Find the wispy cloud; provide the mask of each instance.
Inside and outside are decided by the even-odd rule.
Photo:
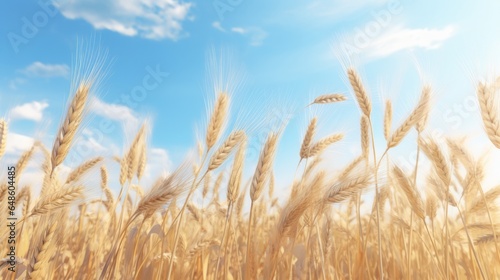
[[[230,29],[232,30],[231,31],[236,33],[243,34],[247,33],[247,32],[244,28],[238,27],[234,27]]]
[[[216,21],[212,23],[212,27],[213,27],[218,30],[222,32],[226,32],[226,30],[224,29],[219,21]]]
[[[38,122],[42,120],[44,111],[49,105],[48,103],[44,101],[40,102],[36,101],[32,101],[34,102],[27,103],[17,106],[10,110],[9,115],[12,119],[21,119],[32,120],[36,122]]]
[[[398,52],[406,50],[415,50],[419,49],[430,50],[439,48],[456,33],[456,28],[452,26],[448,26],[443,28],[418,28],[414,29],[401,26],[395,26],[385,31],[375,35],[364,32],[361,28],[356,28],[349,36],[345,36],[334,46],[335,51],[339,51],[342,55],[350,55],[355,54],[367,58],[376,58],[385,57]]]
[[[256,27],[242,28],[244,27],[232,27],[231,30],[234,33],[240,34],[240,35],[248,37],[250,41],[250,45],[254,46],[258,46],[262,45],[265,39],[269,35],[262,28]]]
[[[234,33],[247,38],[249,39],[249,44],[252,46],[258,46],[262,45],[264,41],[267,37],[268,36],[267,32],[263,29],[259,27],[240,27],[236,26],[228,28],[227,29],[223,27],[221,23],[217,21],[216,21],[212,23],[212,27],[222,32],[224,32],[231,31],[228,33]]]
[[[69,73],[69,67],[64,64],[45,64],[41,62],[37,61],[20,71],[28,76],[43,77],[67,77]]]
[[[443,43],[454,35],[456,29],[452,26],[448,26],[440,29],[432,29],[428,28],[422,29],[412,29],[399,27],[391,30],[377,38],[375,38],[368,48],[371,56],[377,57],[386,56],[407,49],[436,49],[442,46]]]
[[[193,5],[192,3],[185,3],[178,0],[161,0],[157,1],[145,0],[129,0],[125,1],[113,0],[94,1],[80,0],[74,0],[70,1],[54,1],[55,5],[67,19],[82,19],[88,22],[96,29],[105,29],[119,33],[128,36],[139,36],[150,39],[161,39],[166,38],[175,40],[178,39],[182,31],[182,22],[188,19],[189,12]]]

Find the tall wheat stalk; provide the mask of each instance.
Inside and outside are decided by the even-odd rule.
[[[171,255],[172,257],[168,267],[167,280],[170,280],[173,269],[173,257],[175,254],[177,248],[180,228],[183,220],[184,214],[187,204],[198,185],[197,180],[201,170],[201,168],[204,164],[208,154],[219,138],[228,114],[229,96],[225,93],[219,93],[217,97],[213,112],[209,121],[206,134],[206,150],[200,165],[200,167],[195,174],[192,185],[179,214],[179,219],[176,226],[173,249]]]

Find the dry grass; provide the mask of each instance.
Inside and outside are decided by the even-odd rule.
[[[83,162],[63,178],[55,168],[63,163],[84,116],[89,85],[82,83],[70,104],[51,151],[38,142],[20,156],[17,166],[19,174],[38,150],[44,157],[40,167],[45,175],[39,186],[25,186],[18,192],[17,203],[22,221],[19,225],[17,244],[17,274],[8,273],[6,260],[0,260],[1,279],[381,279],[498,279],[500,275],[500,259],[497,236],[500,231],[498,199],[500,186],[486,186],[484,159],[476,157],[458,140],[439,141],[426,135],[430,104],[431,87],[425,86],[415,108],[396,130],[392,132],[392,102],[387,100],[383,119],[374,119],[370,97],[356,72],[350,68],[347,74],[361,111],[360,131],[359,155],[338,171],[322,154],[328,149],[335,149],[332,144],[343,140],[344,134],[336,133],[315,141],[318,118],[311,119],[300,147],[290,153],[299,156],[296,174],[275,174],[274,163],[282,131],[270,131],[262,146],[256,166],[247,166],[246,161],[251,136],[242,130],[235,130],[223,141],[225,125],[229,123],[229,94],[218,93],[208,121],[204,144],[198,143],[198,158],[183,163],[167,177],[161,177],[151,186],[144,186],[141,179],[147,166],[146,123],[139,129],[128,150],[118,160],[120,174],[114,178],[109,174],[103,158],[97,157]],[[381,171],[381,160],[404,140],[414,127],[418,132],[418,139],[413,144],[431,164],[424,166],[415,165],[412,173],[388,159],[386,170]],[[495,105],[492,87],[480,84],[478,92],[486,134],[495,146],[499,145],[498,112]],[[347,106],[343,94],[328,94],[316,98],[309,106]],[[387,142],[385,154],[377,158],[372,122],[383,122],[383,134]],[[4,154],[7,138],[7,122],[0,119],[0,157]],[[8,196],[6,182],[0,184],[0,205],[6,206]],[[294,178],[291,186],[280,186],[274,176]],[[85,174],[100,178],[99,186],[93,186],[83,179]],[[202,186],[203,204],[193,200],[193,193]],[[0,227],[0,235],[4,241],[8,233],[6,227]],[[255,171],[247,179],[243,170],[248,167]],[[34,188],[41,189],[39,197],[31,197]],[[120,187],[120,192],[116,197],[111,188]],[[101,190],[100,197],[92,194],[91,190]],[[5,256],[7,246],[1,246],[0,251]],[[220,192],[227,193],[225,198],[218,197]],[[374,200],[373,188],[378,196]]]

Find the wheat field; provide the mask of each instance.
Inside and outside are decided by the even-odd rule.
[[[345,73],[360,111],[359,122],[352,124],[359,133],[359,155],[341,169],[333,170],[322,156],[326,150],[336,150],[336,143],[342,141],[345,134],[335,131],[325,138],[316,137],[318,118],[310,118],[301,146],[290,152],[300,156],[298,171],[285,175],[294,179],[291,186],[275,186],[274,161],[283,130],[270,131],[262,144],[256,166],[248,166],[247,155],[249,132],[226,125],[230,119],[231,93],[217,92],[196,156],[180,164],[167,177],[161,177],[151,186],[141,184],[147,162],[147,122],[143,125],[124,154],[111,161],[120,169],[118,177],[109,176],[109,164],[104,163],[105,157],[88,158],[64,177],[59,172],[85,119],[92,86],[92,79],[81,79],[50,148],[37,141],[14,165],[17,181],[35,153],[44,154],[43,164],[39,167],[44,173],[39,195],[32,195],[33,186],[18,186],[15,196],[17,215],[16,250],[15,261],[8,257],[0,261],[1,279],[500,279],[500,250],[497,238],[500,186],[484,185],[485,167],[483,158],[477,157],[460,140],[453,138],[435,139],[429,135],[427,125],[432,107],[432,86],[422,86],[420,98],[410,113],[402,120],[393,120],[393,104],[389,99],[385,104],[385,114],[381,119],[372,114],[372,99],[356,70],[350,67]],[[493,83],[479,82],[476,93],[480,106],[485,135],[496,148],[500,148],[500,113],[498,109],[498,87]],[[395,164],[393,151],[411,134],[417,135],[418,159],[412,171]],[[341,106],[348,94],[335,93],[319,96],[303,106]],[[6,222],[9,203],[9,182],[3,181],[0,187],[1,220]],[[0,157],[5,153],[9,123],[3,119],[0,123]],[[383,150],[376,150],[374,124],[381,125],[386,142]],[[89,186],[80,179],[89,174],[100,178],[100,185]],[[200,191],[206,203],[199,205],[192,200],[196,191]],[[11,231],[3,225],[0,229],[1,240],[7,240]],[[10,247],[3,244],[0,248],[2,256],[7,256]],[[87,196],[89,188],[98,189],[99,196]],[[246,168],[254,169],[252,176],[243,176]],[[426,160],[428,165],[418,165],[418,160]],[[120,186],[118,194],[111,186]],[[377,195],[367,197],[368,190]],[[15,273],[7,269],[15,265]]]

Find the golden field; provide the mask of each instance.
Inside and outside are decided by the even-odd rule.
[[[345,137],[336,131],[324,138],[316,137],[318,117],[310,119],[300,146],[291,152],[300,156],[297,171],[286,175],[295,182],[289,186],[275,186],[274,161],[283,130],[270,131],[261,147],[257,165],[249,167],[246,161],[249,131],[226,125],[230,119],[231,93],[217,92],[195,158],[187,160],[165,177],[161,177],[150,187],[141,184],[147,162],[147,122],[141,127],[124,154],[113,160],[120,170],[118,177],[111,177],[103,157],[90,158],[64,176],[59,172],[85,119],[85,114],[92,90],[92,79],[82,79],[72,98],[52,145],[48,147],[38,142],[21,156],[14,166],[18,181],[34,153],[42,153],[45,159],[39,168],[45,173],[39,196],[32,195],[32,188],[19,185],[15,197],[17,220],[15,273],[9,271],[9,259],[5,258],[0,262],[2,279],[500,279],[500,251],[497,234],[499,209],[496,202],[500,192],[500,186],[484,185],[486,169],[483,158],[477,157],[456,138],[435,139],[429,136],[427,124],[432,105],[432,86],[422,86],[420,98],[403,120],[393,121],[392,102],[386,101],[384,118],[373,117],[371,97],[355,69],[350,67],[345,74],[360,110],[360,121],[349,125],[359,128],[359,155],[341,169],[333,170],[322,155]],[[498,109],[498,87],[492,83],[477,83],[477,94],[485,135],[496,148],[500,148],[500,113]],[[413,170],[407,170],[392,162],[393,150],[405,141],[409,132],[417,135],[418,158]],[[325,94],[302,106],[337,106],[348,98],[342,94]],[[0,187],[1,221],[7,221],[9,195],[8,182],[4,181]],[[3,119],[0,123],[0,156],[4,155],[9,123]],[[81,178],[91,173],[100,178],[100,186],[88,186]],[[386,149],[376,150],[374,133],[383,133]],[[202,206],[192,201],[196,191],[200,191],[205,202]],[[1,240],[8,240],[9,227],[1,225],[0,232]],[[92,197],[87,195],[87,188],[99,189],[99,195]],[[2,256],[7,256],[9,250],[7,244],[0,246]],[[423,171],[418,161],[426,159],[429,163]],[[373,189],[377,195],[368,199],[364,194]],[[243,176],[246,168],[254,169],[252,176]],[[382,125],[383,131],[374,131],[374,123]],[[276,190],[288,190],[279,199]],[[114,193],[111,186],[121,186],[119,193]]]

